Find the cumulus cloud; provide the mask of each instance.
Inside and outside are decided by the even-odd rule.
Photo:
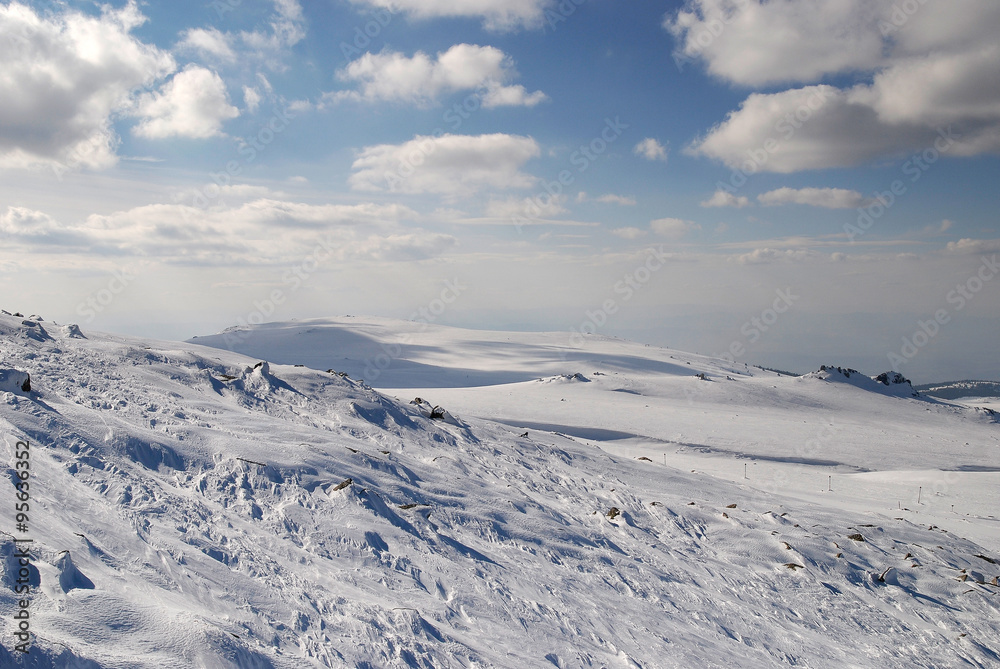
[[[763,3],[758,0],[694,0],[687,10],[667,19],[666,26],[676,36],[683,56],[704,61],[711,73],[734,83],[753,86],[786,82],[808,85],[782,91],[751,94],[720,123],[690,145],[688,152],[717,159],[734,169],[786,173],[802,170],[852,166],[934,147],[958,156],[1000,152],[1000,88],[994,85],[1000,76],[1000,47],[995,40],[995,27],[1000,21],[1000,4],[986,0],[957,0],[952,3],[920,3],[909,14],[891,0],[788,0]],[[815,83],[825,76],[850,72],[862,82],[843,88]],[[697,37],[714,25],[719,38]]]
[[[529,93],[523,85],[503,85],[493,82],[487,82],[485,93],[482,97],[482,103],[485,108],[493,108],[505,106],[517,106],[532,107],[549,99],[543,91],[536,91]]]
[[[401,11],[416,18],[460,17],[481,18],[486,29],[499,31],[512,30],[522,27],[533,28],[540,27],[545,17],[545,9],[554,3],[550,0],[354,0],[355,3],[396,11]]]
[[[682,238],[691,232],[701,229],[701,226],[693,222],[675,218],[662,218],[651,221],[650,226],[651,230],[658,235],[672,239],[678,239]]]
[[[710,198],[700,203],[701,207],[731,207],[740,208],[748,206],[750,202],[746,196],[739,196],[724,190],[717,190]]]
[[[433,57],[419,51],[410,58],[399,52],[384,51],[378,54],[367,53],[350,63],[338,73],[339,79],[359,84],[359,90],[336,92],[329,96],[334,100],[393,101],[426,105],[436,102],[441,95],[457,91],[476,90],[484,107],[515,106],[533,106],[545,100],[546,96],[540,91],[530,93],[521,85],[504,85],[517,76],[512,59],[496,47],[465,44],[457,44]]]
[[[755,0],[692,0],[685,9],[664,19],[664,27],[674,36],[677,45],[676,58],[679,65],[695,60],[703,60],[710,74],[734,83],[754,86],[774,83],[813,81],[825,75],[867,69],[880,62],[884,45],[877,20],[889,13],[893,0],[785,0],[766,2]]]
[[[145,21],[133,1],[119,10],[105,9],[100,16],[89,16],[72,10],[41,16],[28,6],[14,2],[0,6],[0,42],[9,46],[0,50],[0,100],[0,167],[27,167],[63,164],[100,168],[115,164],[117,139],[111,127],[111,116],[131,106],[131,90],[154,83],[177,67],[170,55],[135,38],[131,32]]]
[[[654,138],[645,138],[638,143],[633,149],[634,154],[651,161],[666,161],[668,156],[668,152],[666,147]]]
[[[787,204],[799,204],[832,209],[851,209],[866,206],[871,202],[857,191],[835,188],[808,188],[796,189],[784,187],[758,195],[757,199],[762,205],[775,206]]]
[[[204,138],[220,135],[223,122],[239,115],[238,109],[230,104],[224,82],[219,75],[201,66],[190,65],[175,76],[157,92],[145,94],[140,98],[136,114],[143,119],[132,131],[137,135],[152,139],[172,137]]]
[[[850,103],[845,92],[828,85],[819,85],[767,94],[752,94],[721,123],[710,130],[706,136],[695,141],[685,152],[717,159],[732,169],[751,174],[761,171],[790,173],[802,170],[852,165],[898,151],[901,140],[907,145],[918,145],[927,139],[928,131],[924,128],[907,130],[905,139],[899,133],[885,133],[872,109]]]
[[[501,190],[530,187],[536,183],[535,178],[520,170],[531,159],[540,155],[540,149],[536,141],[530,137],[497,133],[477,136],[462,135],[420,136],[399,145],[385,144],[367,147],[360,151],[351,167],[354,171],[348,182],[355,191],[389,191],[401,193],[434,193],[452,197],[468,196],[486,188]]]

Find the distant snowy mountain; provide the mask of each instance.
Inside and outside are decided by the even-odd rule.
[[[790,378],[708,358],[596,336],[575,347],[559,334],[478,333],[371,318],[271,325],[229,343],[262,346],[254,357],[212,347],[107,335],[33,319],[0,316],[0,366],[12,380],[0,389],[0,418],[9,482],[0,558],[0,609],[4,610],[0,666],[113,668],[262,667],[893,667],[992,666],[1000,657],[996,604],[1000,533],[995,513],[1000,427],[988,416],[949,402],[886,395],[819,378]],[[30,443],[30,510],[19,528],[13,513],[23,444]],[[19,598],[29,598],[31,653],[17,651]],[[32,540],[26,576],[17,555],[26,538]],[[368,366],[379,373],[362,383],[355,374]],[[397,385],[374,391],[375,377]]]

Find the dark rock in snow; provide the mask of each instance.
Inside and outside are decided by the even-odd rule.
[[[27,393],[31,391],[30,377],[28,373],[13,369],[4,369],[0,368],[0,392],[10,392],[16,394]]]

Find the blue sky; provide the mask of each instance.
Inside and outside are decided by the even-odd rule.
[[[408,318],[423,313],[438,323],[485,328],[596,332],[802,371],[833,363],[877,373],[893,366],[918,381],[1000,376],[994,337],[1000,322],[996,177],[1000,147],[1000,8],[985,0],[692,0],[688,2],[363,0],[322,2],[221,0],[165,3],[4,3],[0,12],[0,145],[0,307],[99,329],[179,339],[238,323],[356,313]]]

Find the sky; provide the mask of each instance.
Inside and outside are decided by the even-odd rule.
[[[376,315],[483,329],[565,331],[569,341],[597,333],[801,372],[831,363],[875,374],[893,368],[919,383],[970,378],[1000,379],[1000,282],[997,178],[1000,174],[1000,5],[992,0],[692,0],[685,2],[555,0],[179,0],[169,3],[7,2],[0,10],[0,308],[99,330],[180,340],[239,324],[351,314]]]

